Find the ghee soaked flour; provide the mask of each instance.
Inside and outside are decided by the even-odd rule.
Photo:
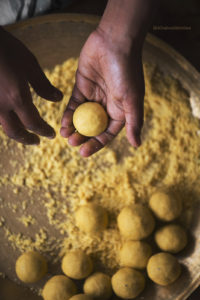
[[[122,130],[116,139],[104,149],[89,158],[83,158],[79,155],[78,148],[69,146],[66,139],[62,138],[59,133],[62,115],[72,91],[77,63],[77,59],[72,58],[50,71],[45,71],[52,84],[61,89],[64,95],[63,101],[59,103],[52,103],[42,99],[33,92],[33,99],[42,116],[56,130],[57,136],[53,141],[43,137],[39,146],[31,146],[27,147],[16,145],[21,159],[21,164],[15,162],[15,158],[9,158],[13,167],[13,172],[4,173],[0,179],[1,187],[11,187],[14,194],[19,195],[26,189],[27,195],[22,202],[13,204],[11,209],[17,211],[22,206],[23,215],[17,219],[25,229],[21,234],[17,228],[11,228],[5,216],[0,218],[0,230],[4,231],[7,239],[13,247],[22,252],[33,249],[52,255],[52,259],[57,260],[69,249],[80,248],[93,256],[111,274],[118,265],[117,255],[122,242],[116,223],[116,216],[123,207],[132,203],[148,203],[149,197],[156,188],[163,187],[178,193],[183,200],[184,208],[180,221],[189,226],[192,215],[192,207],[197,198],[200,191],[200,153],[199,120],[193,117],[190,109],[188,93],[175,78],[164,76],[155,65],[144,65],[146,85],[145,108],[145,122],[143,132],[143,145],[137,150],[130,146],[126,138],[125,130]],[[74,213],[79,206],[92,201],[101,205],[109,212],[109,226],[99,237],[90,237],[79,231],[75,224],[75,217]],[[16,143],[9,140],[2,132],[1,137],[5,147],[10,147]],[[27,213],[27,208],[31,205],[38,208],[38,214]],[[37,225],[34,237],[29,237],[29,228]],[[40,207],[45,215],[39,217]],[[41,218],[46,219],[45,224],[41,223]],[[49,228],[53,229],[55,235],[49,232]]]

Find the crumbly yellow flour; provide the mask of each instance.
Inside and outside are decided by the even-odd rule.
[[[18,217],[19,221],[23,223],[25,227],[29,227],[28,226],[35,223],[36,222],[35,218],[34,218],[30,215],[27,216],[23,215],[23,216],[19,218]]]
[[[191,111],[189,103],[189,95],[175,78],[164,76],[155,65],[144,65],[146,85],[145,108],[145,120],[142,146],[136,150],[127,143],[124,129],[111,144],[96,154],[86,159],[80,156],[77,148],[69,146],[67,140],[61,137],[59,133],[61,118],[71,93],[74,82],[74,76],[78,60],[71,58],[61,65],[56,66],[52,71],[45,71],[52,83],[63,91],[65,96],[62,102],[58,103],[47,102],[33,93],[33,98],[43,118],[55,128],[57,135],[53,141],[42,137],[39,146],[24,147],[18,144],[17,148],[22,158],[22,164],[15,163],[15,158],[11,159],[11,165],[16,166],[12,173],[4,173],[0,179],[1,187],[9,186],[20,196],[24,189],[28,190],[29,199],[23,199],[23,211],[26,216],[26,207],[31,203],[36,207],[44,207],[46,212],[46,225],[36,232],[34,238],[30,238],[28,232],[21,234],[15,230],[9,228],[5,221],[1,222],[0,230],[4,230],[6,235],[12,246],[20,250],[21,252],[34,249],[43,253],[47,252],[54,256],[58,251],[62,257],[68,249],[80,248],[93,256],[104,265],[107,270],[112,272],[118,266],[117,253],[121,245],[121,240],[116,223],[116,216],[123,207],[135,203],[147,203],[151,194],[159,187],[164,187],[179,194],[183,200],[183,213],[181,218],[187,227],[192,215],[192,206],[200,190],[200,153],[200,137],[198,136],[199,120],[193,117]],[[98,203],[108,211],[109,217],[109,226],[99,237],[89,237],[75,226],[75,211],[79,206],[89,202]],[[59,232],[59,236],[49,235],[47,230],[52,227]],[[8,139],[1,133],[1,137],[6,148]],[[32,198],[35,192],[39,193],[41,197]],[[29,228],[36,225],[30,223]],[[38,223],[37,216],[33,215]],[[15,204],[22,206],[21,202]],[[15,141],[9,144],[14,145]]]

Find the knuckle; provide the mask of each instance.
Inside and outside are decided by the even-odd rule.
[[[14,107],[18,108],[18,109],[24,106],[25,103],[22,97],[18,97],[15,101]]]
[[[9,97],[10,103],[13,108],[18,107],[20,107],[24,105],[24,101],[20,91],[18,88],[14,88],[10,90]]]
[[[12,102],[16,102],[14,101],[20,97],[20,93],[18,88],[11,88],[9,92],[9,98]]]
[[[93,82],[88,78],[82,75],[79,70],[77,70],[76,77],[76,83],[77,87],[85,97],[89,100],[95,99],[96,97],[96,86],[94,82]]]
[[[123,102],[127,100],[128,96],[128,92],[127,89],[121,88],[119,88],[116,90],[117,89],[113,90],[112,95],[112,96],[114,100]]]

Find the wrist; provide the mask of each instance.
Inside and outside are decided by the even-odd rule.
[[[109,39],[111,43],[123,44],[129,48],[135,47],[142,48],[143,43],[146,35],[153,11],[153,5],[156,0],[109,0],[103,16],[97,29],[105,36]]]
[[[127,35],[129,34],[119,37],[116,32],[116,36],[112,31],[105,29],[104,28],[100,23],[96,30],[98,34],[102,37],[107,46],[115,52],[122,53],[120,54],[128,55],[133,52],[136,53],[141,53],[142,51],[143,43],[144,39],[143,41],[140,36],[138,39],[137,37],[132,38],[134,37]]]

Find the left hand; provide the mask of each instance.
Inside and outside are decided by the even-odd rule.
[[[62,92],[51,84],[41,68],[36,58],[24,44],[1,27],[0,28],[0,123],[6,135],[15,140],[26,145],[36,145],[40,143],[39,135],[51,138],[55,138],[55,132],[53,128],[42,119],[36,107],[33,102],[30,90],[29,84],[31,85],[37,94],[45,99],[56,102],[62,100]]]
[[[113,45],[103,31],[97,29],[89,37],[81,51],[78,68],[76,74],[76,80],[72,95],[63,116],[61,132],[62,136],[69,139],[69,143],[74,146],[82,145],[80,149],[80,154],[86,158],[101,149],[115,137],[125,125],[126,129],[127,137],[131,145],[138,147],[141,143],[140,136],[143,123],[144,82],[141,53],[141,47],[137,43],[133,44],[128,41],[122,44],[116,43]],[[83,136],[76,132],[73,123],[73,114],[76,108],[86,100],[99,102],[104,106],[110,119],[106,131],[95,137],[90,138]]]

